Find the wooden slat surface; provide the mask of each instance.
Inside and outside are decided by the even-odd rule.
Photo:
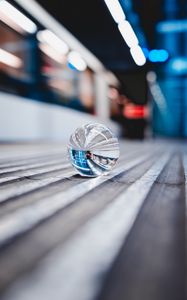
[[[132,300],[140,299],[150,300],[185,300],[186,237],[187,157],[185,144],[177,142],[149,141],[151,142],[121,142],[121,157],[115,169],[106,176],[95,178],[83,178],[77,174],[68,161],[66,146],[54,144],[0,145],[0,299],[5,300],[28,300],[32,299],[59,300]]]

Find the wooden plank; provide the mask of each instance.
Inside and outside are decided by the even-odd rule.
[[[8,161],[2,160],[0,166],[0,170],[5,170],[10,168],[26,166],[32,164],[40,163],[44,162],[44,163],[51,160],[61,158],[65,155],[65,151],[63,154],[63,152],[59,154],[50,154],[46,155],[44,153],[42,156],[38,155],[34,157],[28,156],[30,157],[25,158],[21,158],[12,160],[11,155]]]
[[[77,173],[75,171],[70,165],[70,163],[67,163],[67,167],[66,165],[62,166],[60,170],[48,173],[38,174],[27,177],[23,177],[21,181],[21,179],[8,183],[5,185],[1,185],[0,202],[1,203],[14,198],[20,196],[25,193],[31,192],[37,189],[40,189],[65,178],[68,176],[71,176]],[[124,155],[125,158],[129,159],[136,154],[137,154],[137,151],[134,152],[134,151],[127,155]],[[121,157],[121,162],[123,159],[123,154]],[[141,155],[141,151],[139,151],[139,155]]]
[[[0,205],[0,238],[2,238],[2,247],[0,247],[0,298],[4,300],[19,299],[29,300],[34,298],[49,299],[53,298],[58,300],[59,294],[55,293],[58,288],[62,299],[91,300],[125,300],[147,299],[156,300],[184,300],[184,260],[184,230],[185,226],[184,217],[184,173],[187,179],[187,159],[184,153],[183,170],[180,159],[185,149],[183,143],[159,142],[154,143],[150,142],[121,143],[121,152],[122,158],[111,177],[102,177],[107,180],[91,185],[95,179],[81,178],[70,166],[61,169],[58,164],[64,165],[67,161],[65,147],[60,145],[26,145],[3,146],[0,155],[0,180],[4,181],[0,186],[0,197],[2,201]],[[151,177],[143,177],[153,168],[153,164],[161,161],[162,154],[170,155],[170,151],[178,155],[172,155],[169,164],[165,165],[156,180]],[[147,194],[141,197],[142,188],[134,188],[139,182],[146,182]],[[128,217],[127,213],[136,201],[140,205],[133,209],[134,217]],[[109,215],[108,210],[112,213],[107,223],[105,218],[100,216]],[[121,197],[121,206],[116,210],[116,205]],[[77,249],[83,249],[82,253],[77,253]],[[111,250],[107,251],[107,242]],[[84,292],[88,292],[89,296],[85,296]],[[122,216],[126,216],[124,221]]]
[[[61,209],[68,205],[72,203],[82,196],[120,173],[133,167],[141,162],[148,157],[144,155],[133,160],[125,164],[125,166],[121,165],[108,175],[104,177],[98,177],[93,179],[89,179],[84,182],[77,185],[73,186],[67,190],[57,194],[51,200],[51,197],[47,197],[43,199],[36,203],[31,204],[18,210],[11,214],[2,218],[0,222],[0,245],[10,239],[17,235],[22,233],[30,229],[37,224],[45,219],[50,217]],[[27,188],[28,191],[28,185]]]
[[[109,269],[112,263],[130,230],[143,203],[152,186],[162,170],[170,156],[165,154],[141,178],[134,183],[109,206],[75,234],[67,243],[55,251],[41,263],[35,273],[32,272],[32,276],[27,276],[12,287],[2,299],[17,300],[44,299],[60,299],[67,300],[75,299],[75,294],[77,299],[86,300],[93,299],[97,292],[101,282],[100,280],[102,273]]]
[[[41,258],[42,258],[50,251],[60,244],[66,242],[81,226],[85,226],[89,219],[94,217],[110,203],[119,196],[120,193],[125,191],[130,185],[142,176],[151,166],[156,160],[155,155],[149,160],[145,161],[126,171],[118,175],[86,194],[71,205],[68,206],[46,221],[41,223],[26,234],[14,240],[14,243],[7,244],[2,254],[0,251],[0,290],[5,288],[12,281],[23,273],[27,272],[35,267]],[[72,180],[67,179],[67,182],[72,181],[75,185],[83,179],[76,176],[70,179]],[[48,197],[51,195],[51,199],[56,192],[52,193],[51,188],[46,191],[46,188],[41,191],[45,192]],[[60,185],[55,185],[55,189],[58,188],[58,192],[60,192]],[[27,203],[28,199],[23,196],[23,200]],[[38,201],[42,198],[38,196]],[[32,193],[30,197],[34,194]]]
[[[123,300],[135,299],[154,300],[185,300],[185,267],[184,228],[184,176],[180,154],[172,157],[172,158],[155,183],[131,232],[126,244],[124,244],[116,261],[106,278],[105,285],[100,295],[97,299],[100,300]]]
[[[61,170],[71,166],[70,165],[70,164],[63,160],[59,160],[58,163],[55,163],[51,165],[45,165],[41,167],[42,166],[33,169],[29,169],[22,171],[14,172],[10,174],[6,174],[0,175],[0,184],[3,183],[7,183],[7,182],[26,177],[28,177],[45,173],[49,173],[49,172]]]
[[[61,158],[63,158],[63,156],[61,153],[58,158],[58,156],[50,156],[43,158],[45,157],[40,158],[40,160],[36,162],[30,162],[29,164],[28,160],[25,164],[20,164],[17,162],[16,161],[16,165],[12,166],[0,167],[0,172],[1,178],[3,174],[4,176],[14,172],[16,172],[33,169],[38,167],[47,166],[57,163],[62,163],[60,162],[66,160]]]
[[[54,144],[54,146],[42,146],[34,147],[31,145],[26,146],[28,147],[22,146],[17,146],[8,146],[3,152],[1,146],[0,159],[0,167],[2,167],[6,165],[6,164],[9,165],[15,162],[16,161],[26,161],[30,159],[35,159],[38,157],[43,158],[41,157],[47,156],[53,156],[61,154],[64,155],[64,153],[67,153],[67,149],[63,146],[58,146],[57,148]]]
[[[20,194],[17,198],[15,194],[16,200],[15,202],[14,199],[14,193],[17,189],[14,187],[19,188],[20,184],[22,187],[22,189],[25,184],[27,186],[29,182],[37,180],[38,181],[49,177],[54,177],[58,179],[60,173],[60,176],[65,175],[66,174],[63,174],[66,170],[59,172],[61,173],[57,172],[52,174],[51,173],[38,176],[33,176],[24,178],[21,182],[19,181],[12,184],[7,184],[9,185],[3,188],[6,188],[2,190],[0,186],[1,191],[6,190],[13,188],[12,194],[11,198],[7,198],[7,200],[1,203],[1,207],[0,214],[2,216],[4,212],[4,208],[12,209],[23,205],[23,206],[35,201],[36,199],[38,200],[43,197],[45,197],[51,195],[51,190],[53,190],[52,194],[54,194],[59,191],[66,189],[72,185],[77,184],[79,180],[79,182],[84,182],[85,178],[79,176],[67,177],[62,178],[60,177],[59,180],[54,182],[50,183],[42,188],[42,184],[41,183],[41,187],[35,189],[30,192],[28,192],[21,194]],[[130,151],[132,152],[128,155],[125,155],[125,157],[124,161],[120,157],[120,162],[126,163],[126,160],[128,160],[133,157],[131,156],[138,153]],[[75,174],[74,169],[70,168],[74,173],[72,174]],[[58,186],[59,183],[59,188]]]
[[[50,184],[61,180],[67,177],[71,176],[76,173],[75,172],[70,166],[63,168],[62,166],[58,171],[54,171],[52,175],[47,173],[41,175],[45,175],[41,179],[36,177],[37,176],[30,178],[24,178],[24,181],[20,181],[14,182],[8,185],[1,187],[0,199],[0,203],[2,203],[15,197],[17,197],[25,193],[27,193],[46,186]]]

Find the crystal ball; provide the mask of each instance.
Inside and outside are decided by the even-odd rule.
[[[76,129],[75,132],[71,135],[68,147],[69,159],[74,168],[78,171],[80,175],[90,177],[94,177],[108,174],[116,164],[119,157],[119,143],[117,138],[113,134],[109,128],[104,125],[96,123],[90,123]]]

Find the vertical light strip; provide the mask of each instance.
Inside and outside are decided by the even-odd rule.
[[[118,28],[126,43],[130,49],[130,52],[135,62],[138,66],[142,66],[146,63],[146,59],[144,54],[140,46],[139,47],[139,42],[137,37],[130,23],[126,20],[124,19],[126,18],[122,8],[118,0],[104,0],[114,20],[118,25]]]
[[[122,21],[126,18],[122,8],[118,1],[119,0],[104,0],[112,16],[116,23],[120,23]]]
[[[124,21],[120,23],[119,23],[118,27],[120,32],[129,48],[131,48],[138,45],[138,39],[129,22],[125,20],[126,21]]]
[[[146,59],[142,50],[140,46],[138,45],[136,46],[132,46],[134,47],[130,48],[130,52],[135,62],[138,66],[141,66],[145,64],[146,60]]]

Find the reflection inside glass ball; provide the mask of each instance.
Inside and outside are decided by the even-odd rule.
[[[101,124],[96,123],[94,124],[87,124],[79,128],[71,135],[70,140],[68,147],[69,157],[72,164],[76,169],[82,176],[94,177],[102,175],[106,175],[115,165],[119,157],[119,144],[118,140],[109,129],[105,126]]]

